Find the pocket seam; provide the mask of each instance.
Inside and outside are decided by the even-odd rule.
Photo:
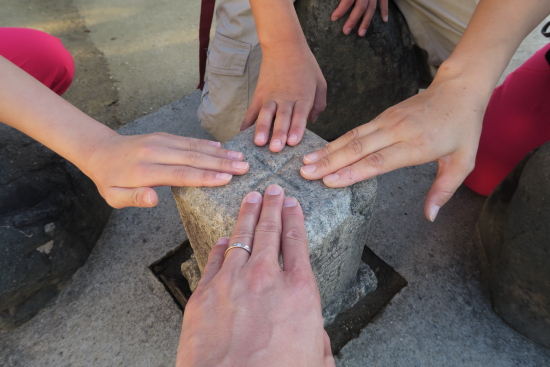
[[[228,38],[216,32],[216,34],[212,42],[212,46],[211,51],[218,43],[222,46],[226,46],[233,54],[238,54],[238,61],[234,62],[234,64],[229,67],[225,67],[213,66],[210,57],[208,61],[207,70],[212,73],[226,75],[244,75],[246,65],[251,49],[251,44],[246,43]]]

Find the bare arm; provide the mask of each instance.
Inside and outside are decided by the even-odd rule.
[[[0,56],[0,121],[17,129],[45,145],[74,164],[93,180],[102,195],[111,206],[118,208],[129,206],[151,207],[157,205],[158,197],[152,187],[168,185],[179,186],[214,186],[226,184],[230,181],[233,174],[244,174],[248,169],[248,164],[242,162],[243,154],[220,149],[220,143],[187,138],[161,133],[136,136],[122,136],[83,113],[6,59]]]
[[[447,202],[474,167],[484,113],[498,80],[518,46],[528,33],[550,13],[550,0],[481,0],[462,38],[453,53],[441,66],[433,82],[427,90],[387,110],[375,119],[331,143],[324,149],[308,155],[303,159],[306,166],[301,169],[302,176],[309,179],[323,179],[326,185],[332,187],[342,187],[403,167],[437,161],[439,166],[438,174],[427,196],[424,209],[426,217],[433,222],[440,207]]]

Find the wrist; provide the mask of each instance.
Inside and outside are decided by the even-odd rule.
[[[304,37],[298,38],[281,41],[261,44],[263,58],[279,59],[290,60],[294,59],[303,60],[304,55],[308,55],[312,53]]]
[[[93,179],[96,165],[96,162],[102,162],[101,156],[106,152],[112,151],[108,142],[120,136],[117,132],[98,122],[97,121],[96,130],[91,135],[89,142],[83,147],[81,155],[73,163],[89,177]]]
[[[500,76],[499,74],[488,72],[481,67],[477,67],[471,63],[449,58],[440,66],[432,84],[444,83],[450,85],[457,89],[457,93],[472,98],[485,106],[488,103]]]

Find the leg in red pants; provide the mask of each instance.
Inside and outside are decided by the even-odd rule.
[[[507,77],[503,84],[495,89],[488,106],[484,119],[482,132],[474,170],[465,180],[465,185],[480,194],[488,196],[499,183],[506,177],[525,155],[535,148],[550,140],[550,55],[546,59],[546,54],[550,52],[550,44],[540,50],[522,65]]]
[[[43,32],[31,29],[21,28],[0,28],[0,55],[9,60],[34,77],[59,95],[63,94],[69,87],[73,79],[74,73],[74,62],[72,56],[64,47],[59,39]]]

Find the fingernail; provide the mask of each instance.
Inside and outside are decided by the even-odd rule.
[[[260,133],[256,135],[256,141],[260,143],[262,143],[266,141],[266,137],[264,133]]]
[[[317,169],[316,165],[306,165],[301,168],[301,171],[306,174],[310,174],[315,172]]]
[[[312,119],[311,123],[315,123],[317,121],[318,117],[317,115],[314,119],[313,117],[313,121]]]
[[[266,194],[269,195],[278,195],[281,193],[282,189],[279,185],[270,185],[266,190]]]
[[[239,160],[243,158],[243,154],[239,152],[234,151],[230,151],[228,154],[228,157],[233,160]]]
[[[235,169],[239,169],[239,170],[248,168],[248,164],[249,165],[247,162],[235,161],[237,162],[233,162],[232,165]]]
[[[275,148],[279,148],[283,145],[282,144],[281,140],[277,139],[274,140],[270,142],[272,143],[270,145]]]
[[[366,34],[366,30],[365,29],[361,29],[359,32],[359,33],[360,36],[364,36]]]
[[[313,153],[306,155],[304,158],[305,161],[312,163],[317,161],[318,159],[318,154],[316,153]]]
[[[435,222],[434,221],[439,211],[440,207],[441,206],[433,205],[429,210],[429,218],[431,222]]]
[[[293,143],[294,143],[298,141],[298,136],[294,134],[292,135],[288,138],[288,142]]]
[[[246,196],[246,201],[249,203],[258,203],[261,199],[261,194],[258,192],[253,191],[253,192],[248,193]]]
[[[232,177],[232,175],[227,173],[217,173],[216,175],[216,179],[227,181],[231,179]]]
[[[336,181],[340,178],[339,174],[335,173],[336,174],[331,174],[323,178],[323,181],[326,183],[331,183]]]
[[[295,207],[297,203],[297,200],[293,197],[288,197],[284,199],[283,207]]]
[[[220,245],[228,245],[229,241],[229,238],[225,237],[221,237],[221,239],[220,237],[215,245],[217,246]]]
[[[151,193],[147,193],[146,198],[146,200],[149,206],[152,206],[150,207],[154,206],[153,201],[152,203]]]
[[[210,141],[207,143],[212,146],[220,147],[221,145],[221,143],[220,142]]]
[[[339,18],[336,16],[332,16],[331,19],[333,21],[337,21]]]
[[[383,18],[384,22],[388,22],[388,15],[387,14],[383,16]]]
[[[351,32],[352,28],[349,28],[349,27],[345,29],[344,32],[347,36],[350,32]]]

